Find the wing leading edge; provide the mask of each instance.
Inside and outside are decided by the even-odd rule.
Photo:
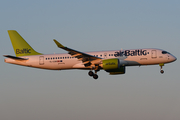
[[[67,53],[69,54],[73,57],[75,57],[80,60],[82,61],[85,66],[90,66],[91,64],[95,64],[100,62],[102,59],[103,58],[97,57],[96,57],[92,55],[85,53],[75,50],[72,49],[64,46],[58,42],[58,41],[54,39],[54,41],[58,47],[69,52]]]

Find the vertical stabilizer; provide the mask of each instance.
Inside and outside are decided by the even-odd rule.
[[[22,56],[36,55],[40,55],[42,54],[37,52],[23,39],[17,31],[13,30],[8,30],[8,32],[10,39],[12,43],[12,45],[14,49],[14,51],[17,57]]]

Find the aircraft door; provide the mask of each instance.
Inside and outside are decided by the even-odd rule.
[[[152,50],[151,53],[151,57],[153,58],[157,58],[157,51],[156,50]]]
[[[39,65],[44,65],[44,56],[40,56],[39,59]]]

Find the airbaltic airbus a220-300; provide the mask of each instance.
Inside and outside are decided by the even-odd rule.
[[[9,36],[11,40],[16,56],[6,55],[3,56],[7,57],[4,62],[14,64],[31,67],[45,69],[54,70],[75,69],[86,69],[90,71],[87,73],[95,79],[99,78],[98,77],[97,72],[101,70],[102,69],[109,73],[112,75],[121,74],[125,74],[125,70],[126,66],[131,66],[152,65],[159,64],[160,68],[161,68],[160,72],[163,73],[162,67],[165,63],[169,63],[175,61],[176,59],[177,58],[168,52],[160,49],[139,49],[121,50],[109,51],[87,52],[81,52],[64,46],[54,39],[54,41],[58,47],[68,52],[68,54],[42,54],[35,51],[15,30],[8,30]]]

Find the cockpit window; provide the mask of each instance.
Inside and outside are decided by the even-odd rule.
[[[170,53],[166,51],[162,51],[162,54],[170,54]]]

